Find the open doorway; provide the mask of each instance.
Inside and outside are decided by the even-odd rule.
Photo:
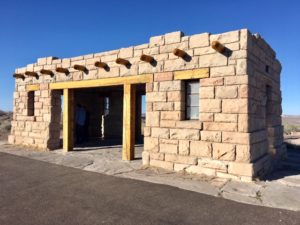
[[[73,99],[72,103],[73,109],[72,127],[74,151],[79,151],[116,149],[118,151],[122,152],[123,122],[123,94],[124,89],[122,85],[118,86],[102,87],[93,88],[73,89]],[[135,133],[135,153],[134,158],[141,158],[141,154],[143,149],[143,130],[145,119],[145,85],[136,85],[136,108],[135,113],[136,123],[134,131]],[[80,110],[84,110],[85,117],[80,119]],[[63,95],[61,98],[61,102],[65,101]],[[83,121],[80,125],[79,120]]]

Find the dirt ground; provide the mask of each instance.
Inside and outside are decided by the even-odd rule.
[[[11,127],[12,113],[13,112],[7,112],[0,110],[0,140],[6,140],[8,135],[9,135]]]

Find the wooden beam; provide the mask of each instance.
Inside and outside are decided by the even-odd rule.
[[[31,91],[35,91],[40,90],[40,85],[38,84],[28,84],[30,85],[26,85],[26,91],[29,91],[27,92]]]
[[[74,94],[73,90],[68,89],[64,89],[63,92],[64,99],[63,104],[64,109],[63,114],[63,152],[67,152],[73,150],[73,146],[74,140],[73,135],[74,125],[73,127],[74,113]]]
[[[188,55],[186,52],[180,49],[177,48],[173,50],[173,54],[179,57],[184,58]]]
[[[95,66],[101,68],[105,69],[106,70],[109,68],[107,63],[101,62],[102,61],[98,61],[94,63]]]
[[[50,89],[54,90],[58,89],[73,88],[71,89],[78,88],[88,88],[93,87],[112,86],[130,84],[136,84],[153,82],[153,74],[145,74],[143,75],[130,76],[122,77],[105,78],[101,79],[91,80],[71,81],[64,82],[50,83]]]
[[[15,73],[14,72],[13,77],[17,79],[21,79],[24,80],[25,78],[25,76],[23,74]]]
[[[154,62],[154,58],[152,56],[143,54],[140,56],[140,60],[143,61],[150,63],[150,64]]]
[[[74,69],[81,71],[85,73],[89,72],[88,71],[88,70],[85,66],[76,64],[74,65]]]
[[[56,72],[63,73],[67,75],[70,73],[68,69],[67,68],[57,67],[56,70]]]
[[[123,65],[127,67],[131,65],[131,64],[128,60],[121,58],[117,58],[115,62],[118,64],[119,64]]]
[[[46,75],[50,75],[51,77],[55,75],[54,74],[51,70],[42,69],[41,68],[40,73]]]
[[[38,78],[38,74],[35,72],[31,71],[27,71],[26,70],[25,75],[32,77]]]
[[[124,86],[123,107],[123,142],[122,159],[125,160],[133,160],[134,158],[135,133],[135,121],[136,111],[135,113],[136,107],[136,89],[135,85],[129,84],[125,84]]]
[[[217,41],[213,41],[212,44],[212,48],[219,52],[219,53],[223,53],[225,50],[225,46],[219,42]]]
[[[199,69],[189,70],[179,71],[175,71],[174,74],[174,78],[175,80],[179,80],[196,79],[205,78],[209,77],[209,68],[203,68]]]

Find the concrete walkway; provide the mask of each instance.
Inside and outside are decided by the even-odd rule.
[[[288,167],[284,170],[278,171],[270,176],[268,181],[261,181],[245,183],[218,178],[211,178],[203,176],[189,175],[171,172],[160,169],[152,168],[142,168],[141,158],[142,146],[136,146],[136,160],[128,162],[121,160],[121,146],[111,146],[108,148],[98,148],[80,149],[80,151],[73,151],[63,155],[62,149],[48,152],[38,152],[22,147],[12,146],[0,141],[0,152],[3,152],[38,160],[52,163],[110,175],[146,181],[153,183],[164,184],[177,187],[183,189],[206,194],[249,204],[300,211],[300,175],[300,170],[294,170]],[[292,158],[299,157],[300,153],[296,156],[296,153],[292,151]]]

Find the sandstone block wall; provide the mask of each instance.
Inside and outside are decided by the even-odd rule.
[[[45,149],[51,149],[56,147],[58,142],[51,129],[57,129],[58,123],[58,111],[60,111],[60,91],[49,91],[49,84],[57,82],[100,79],[105,78],[149,74],[153,74],[153,82],[146,84],[146,126],[144,132],[144,141],[143,164],[172,170],[245,180],[250,180],[257,176],[261,176],[271,170],[275,162],[283,156],[285,151],[282,142],[280,75],[281,67],[275,53],[261,37],[252,34],[245,29],[219,34],[213,34],[205,33],[187,36],[178,31],[159,36],[151,37],[149,43],[101,53],[92,54],[70,58],[59,59],[54,57],[41,58],[35,63],[16,69],[16,73],[23,74],[27,71],[38,72],[38,78],[26,76],[24,80],[16,78],[16,90],[14,96],[14,120],[12,124],[12,132],[8,142],[16,144],[25,144]],[[185,120],[185,79],[175,79],[175,72],[201,69],[209,68],[209,77],[199,79],[199,120]],[[35,116],[28,116],[28,93],[25,87],[29,84],[39,84],[39,90],[35,92]],[[218,41],[226,47],[226,54],[221,54],[212,48],[212,41]],[[144,62],[139,59],[142,54],[151,55],[156,61],[155,65]],[[184,51],[189,55],[188,59],[181,58],[173,54],[175,47]],[[115,63],[116,58],[123,58],[131,62],[131,67],[126,67]],[[101,61],[107,63],[110,69],[108,71],[95,67],[95,61]],[[71,72],[67,75],[54,70],[59,67],[67,68]],[[53,70],[53,76],[40,74],[41,69]],[[75,69],[73,65],[84,65],[88,70],[84,72]]]

